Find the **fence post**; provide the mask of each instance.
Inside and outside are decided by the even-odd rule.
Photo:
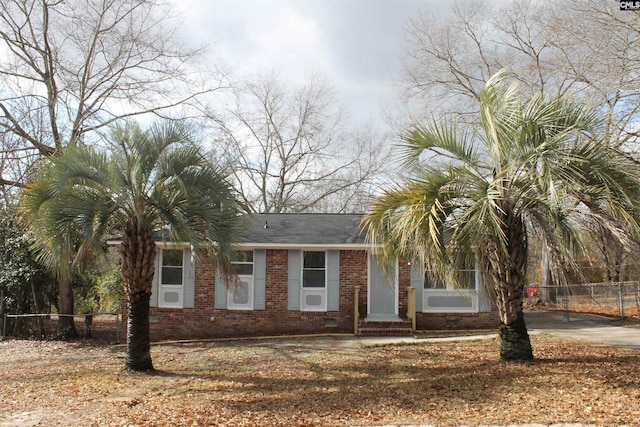
[[[359,286],[355,286],[354,291],[354,335],[358,337],[359,331],[359,298],[360,288]]]
[[[7,318],[7,314],[5,313],[3,313],[3,319],[2,336],[3,340],[6,335]]]

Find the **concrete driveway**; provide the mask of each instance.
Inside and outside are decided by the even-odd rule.
[[[525,319],[530,335],[545,334],[581,339],[598,344],[617,346],[640,350],[640,324],[638,328],[617,326],[618,322],[609,318],[593,315],[572,313],[568,316],[561,312],[526,312]],[[411,343],[417,340],[435,342],[477,340],[497,337],[497,332],[486,335],[461,336],[437,338],[391,337],[362,337],[355,340],[346,340],[351,345],[381,345],[399,343]]]
[[[617,326],[618,321],[599,316],[583,314],[552,312],[529,312],[525,314],[525,319],[529,332],[533,334],[539,333],[576,338],[599,344],[617,346],[640,350],[640,329],[629,327]]]

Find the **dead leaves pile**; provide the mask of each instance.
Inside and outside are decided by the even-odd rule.
[[[8,420],[19,427],[21,416],[38,414],[41,425],[146,426],[319,426],[403,424],[469,425],[524,423],[586,423],[600,425],[635,424],[640,417],[640,355],[632,350],[593,346],[582,342],[536,335],[532,338],[537,360],[526,365],[499,362],[497,340],[457,343],[433,343],[361,348],[348,339],[328,338],[231,342],[153,346],[152,353],[157,371],[154,375],[123,372],[124,356],[121,348],[91,347],[60,343],[21,341],[0,342],[0,364],[3,380],[0,384],[0,396],[4,409],[0,415],[0,425]]]

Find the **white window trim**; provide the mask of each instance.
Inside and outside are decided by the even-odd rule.
[[[426,271],[422,272],[423,281],[422,282],[423,287],[422,310],[425,313],[475,313],[479,312],[479,295],[478,291],[479,285],[479,275],[477,269],[469,269],[463,271],[474,271],[475,275],[474,274],[475,289],[455,289],[448,281],[446,284],[446,288],[424,288],[424,278]],[[464,297],[468,296],[471,300],[471,307],[431,307],[428,303],[430,297],[440,297],[438,296],[448,297],[455,296]]]
[[[445,284],[447,286],[444,288],[424,288],[424,279],[427,270],[422,270],[422,283],[423,289],[445,291],[477,291],[479,283],[478,282],[478,273],[477,269],[465,269],[460,271],[465,271],[474,272],[474,289],[467,288],[455,289],[448,280]]]
[[[327,306],[328,268],[328,254],[326,250],[320,251],[324,253],[325,258],[324,269],[325,275],[324,286],[323,288],[313,287],[304,287],[304,252],[321,252],[317,250],[303,250],[302,254],[300,276],[300,311],[311,312],[327,312]],[[315,295],[320,296],[322,301],[321,306],[316,306],[308,307],[305,302],[307,296],[313,296]]]
[[[252,275],[238,275],[237,278],[240,282],[248,282],[248,300],[246,304],[236,304],[233,300],[233,285],[227,285],[227,310],[254,310],[254,298],[255,270],[255,252],[252,250],[245,250],[248,252],[252,252],[252,261],[248,262],[242,261],[232,262],[232,264],[251,264],[253,273]]]
[[[184,308],[184,293],[185,271],[184,260],[181,267],[182,273],[182,284],[180,285],[163,284],[162,280],[163,258],[165,250],[180,250],[184,259],[184,249],[178,248],[162,248],[160,251],[160,255],[158,259],[159,265],[158,289],[159,293],[158,304],[158,308],[177,308],[181,309]],[[167,292],[177,292],[179,296],[178,301],[174,303],[169,303],[165,302],[164,295]]]

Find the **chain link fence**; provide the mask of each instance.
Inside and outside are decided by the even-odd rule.
[[[76,329],[80,337],[102,343],[120,342],[120,325],[122,320],[118,311],[115,312],[105,312],[76,315],[46,314],[5,314],[1,320],[0,330],[2,338],[9,337],[36,339],[59,339],[59,317],[73,317]]]
[[[612,282],[576,284],[564,286],[530,287],[526,289],[529,299],[539,299],[539,302],[550,308],[564,310],[568,312],[581,312],[599,314],[618,318],[633,317],[638,317],[640,313],[640,282],[636,281]]]

